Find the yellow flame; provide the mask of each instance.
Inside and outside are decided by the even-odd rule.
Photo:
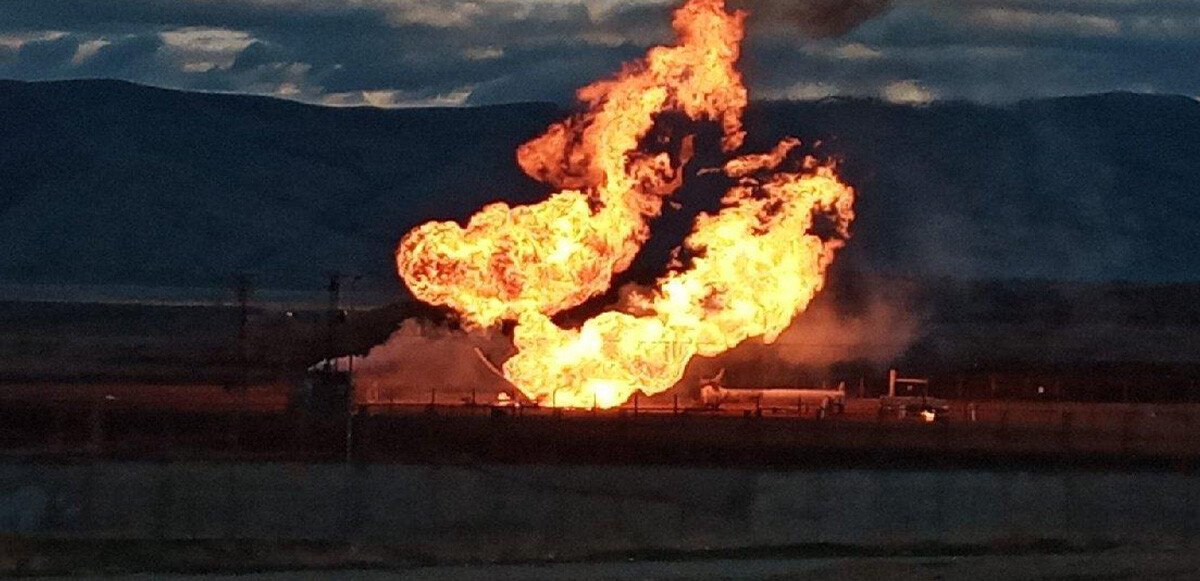
[[[419,227],[403,237],[396,255],[399,272],[414,295],[426,302],[450,307],[483,327],[530,312],[555,313],[577,305],[609,288],[613,275],[626,270],[649,235],[647,220],[661,213],[662,198],[674,192],[682,182],[681,168],[691,153],[686,142],[680,155],[642,153],[638,147],[654,126],[657,113],[679,110],[695,120],[717,120],[724,126],[726,148],[739,147],[743,138],[740,119],[748,98],[735,64],[740,55],[744,13],[726,13],[722,0],[695,0],[677,12],[674,25],[682,42],[676,46],[653,48],[644,60],[627,66],[619,77],[582,88],[578,97],[591,107],[585,112],[552,126],[544,135],[520,147],[517,160],[528,175],[564,189],[540,204],[513,208],[501,202],[482,209],[464,228],[452,222],[434,222]]]
[[[674,14],[679,45],[652,48],[645,59],[626,67],[619,77],[583,88],[578,96],[590,109],[550,128],[546,134],[520,147],[518,161],[527,174],[563,189],[542,203],[514,208],[500,202],[483,208],[465,227],[443,221],[422,225],[404,237],[396,254],[400,274],[418,299],[456,309],[468,322],[484,326],[515,319],[514,340],[519,352],[503,365],[504,374],[531,399],[566,407],[616,407],[640,390],[648,395],[663,392],[678,382],[692,356],[715,356],[754,336],[773,342],[822,287],[827,267],[849,234],[854,195],[830,167],[806,157],[795,172],[782,170],[799,143],[789,138],[770,153],[736,157],[723,170],[738,183],[727,192],[717,213],[700,215],[684,246],[693,260],[661,277],[653,291],[629,299],[629,312],[609,311],[587,321],[579,329],[560,329],[549,317],[609,289],[614,274],[625,270],[649,235],[648,220],[661,212],[662,201],[679,187],[692,147],[691,137],[682,138],[677,156],[639,150],[660,112],[671,111],[722,124],[725,150],[739,149],[744,137],[741,121],[748,95],[736,69],[746,14],[726,11],[723,0],[691,0]],[[812,231],[817,215],[826,215],[832,231],[822,238]]]

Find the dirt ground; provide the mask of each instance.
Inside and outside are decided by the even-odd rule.
[[[862,557],[783,559],[595,562],[560,564],[416,567],[392,570],[282,571],[254,574],[226,575],[144,575],[94,577],[110,581],[160,580],[165,581],[292,581],[473,580],[503,581],[508,580],[553,581],[568,580],[751,580],[774,581],[791,580],[850,581],[887,579],[891,581],[929,580],[948,581],[1112,581],[1153,579],[1163,581],[1200,579],[1200,554],[1195,547],[1164,547],[1151,549],[1118,549],[1096,553],[932,557],[928,556]],[[59,577],[46,579],[78,580],[92,577]]]

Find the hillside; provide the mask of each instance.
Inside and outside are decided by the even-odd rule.
[[[179,92],[108,81],[29,83],[0,80],[0,283],[131,284],[151,286],[223,286],[235,272],[253,271],[262,287],[317,288],[323,275],[333,270],[367,274],[368,284],[397,286],[390,253],[404,231],[427,219],[463,219],[487,201],[535,201],[544,190],[517,169],[513,148],[565,113],[550,105],[532,104],[482,108],[406,110],[325,108],[260,97]],[[856,235],[840,268],[899,276],[1161,281],[1200,281],[1200,254],[1193,252],[1200,215],[1200,103],[1181,97],[1111,94],[990,106],[953,102],[918,108],[861,100],[755,104],[747,116],[751,148],[766,148],[782,135],[799,135],[819,153],[840,159],[847,179],[861,191]],[[697,209],[687,200],[712,198],[700,185],[683,191],[684,214],[663,219],[662,233],[637,266],[649,277]]]

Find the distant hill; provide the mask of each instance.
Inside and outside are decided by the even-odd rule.
[[[328,270],[393,275],[392,250],[407,227],[432,218],[464,218],[477,206],[506,194],[532,201],[537,187],[515,169],[513,148],[559,115],[551,105],[527,105],[470,109],[383,110],[368,108],[325,108],[260,97],[178,92],[104,80],[43,83],[0,82],[0,281],[9,282],[123,283],[149,285],[222,285],[239,270],[258,272],[262,286],[314,286]]]
[[[501,198],[516,202],[536,201],[545,191],[516,168],[514,148],[565,113],[552,105],[530,104],[482,108],[389,110],[321,107],[261,97],[180,92],[109,81],[0,82],[0,283],[129,284],[156,286],[218,286],[240,271],[256,272],[259,286],[311,288],[329,271],[361,273],[382,284],[395,284],[391,252],[402,233],[428,219],[462,219],[485,203]],[[846,253],[846,268],[905,276],[1172,281],[1200,281],[1200,102],[1184,97],[1108,94],[990,106],[954,102],[916,108],[863,100],[755,104],[747,116],[751,147],[762,150],[784,135],[796,135],[842,162],[843,174],[861,191],[856,236]],[[665,217],[662,237],[648,251],[638,267],[649,273],[685,228],[690,215]]]

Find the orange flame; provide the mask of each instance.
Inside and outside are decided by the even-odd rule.
[[[744,13],[725,13],[722,0],[698,0],[677,12],[674,25],[682,42],[677,46],[653,48],[644,60],[631,65],[615,80],[600,82],[579,90],[578,96],[590,109],[550,128],[545,134],[519,148],[518,162],[530,176],[564,189],[540,204],[514,208],[502,203],[490,205],[474,216],[464,229],[453,223],[429,223],[404,237],[397,253],[398,270],[416,297],[426,302],[449,306],[484,327],[529,311],[552,314],[577,305],[609,288],[614,274],[626,270],[649,235],[647,220],[660,214],[663,197],[671,195],[682,182],[681,167],[689,160],[690,145],[675,160],[667,153],[652,155],[639,151],[639,144],[654,126],[656,114],[667,110],[682,111],[694,120],[718,120],[724,128],[726,148],[740,147],[743,136],[740,120],[748,95],[734,66],[740,55]]]
[[[640,147],[661,112],[679,112],[694,120],[718,121],[724,130],[723,148],[736,151],[744,139],[741,118],[749,97],[737,69],[746,14],[726,11],[723,0],[692,0],[674,14],[678,45],[652,48],[644,60],[627,66],[618,77],[581,89],[578,96],[590,109],[559,124],[520,148],[517,161],[529,175],[563,189],[540,204],[518,207],[497,203],[485,207],[464,226],[445,222],[426,223],[405,236],[396,252],[399,272],[417,299],[455,309],[468,321],[483,327],[515,319],[514,339],[519,353],[504,364],[504,374],[531,399],[563,407],[619,406],[636,392],[660,393],[678,382],[692,356],[714,356],[753,336],[773,341],[821,288],[827,268],[849,235],[854,192],[838,179],[833,169],[806,157],[799,171],[781,171],[799,142],[788,139],[770,153],[735,157],[723,170],[738,183],[725,194],[719,213],[700,215],[684,246],[695,259],[662,277],[653,291],[631,298],[628,312],[607,311],[576,329],[561,329],[548,317],[609,289],[614,275],[627,269],[649,234],[648,220],[660,214],[663,199],[678,190],[693,146],[691,136],[681,139],[677,155],[644,152]],[[826,215],[832,233],[823,237],[812,232],[817,215]]]

